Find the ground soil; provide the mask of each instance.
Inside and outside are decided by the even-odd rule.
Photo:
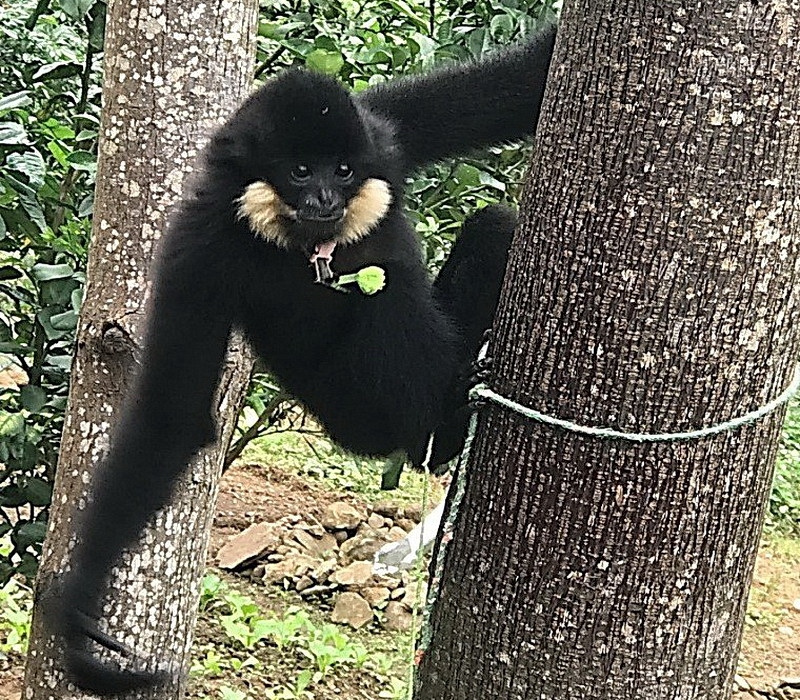
[[[760,551],[751,594],[738,680],[740,695],[779,700],[800,697],[800,542],[768,537]],[[273,521],[287,515],[310,514],[319,515],[327,503],[342,499],[358,503],[355,496],[328,491],[320,485],[300,478],[278,468],[244,464],[235,466],[223,477],[208,562],[213,565],[215,553],[226,539],[254,522]],[[333,676],[322,687],[314,686],[317,700],[339,700],[343,697],[356,699],[373,700],[381,690],[374,680],[360,680],[357,685],[345,678]],[[0,658],[0,700],[19,700],[22,681],[22,659]],[[240,577],[238,581],[263,609],[281,610],[291,604],[284,593],[250,585]],[[278,659],[274,667],[261,669],[250,684],[250,697],[264,697],[265,684],[270,682],[271,670],[278,675],[291,659]],[[191,697],[214,696],[214,681],[192,685]],[[201,620],[197,632],[198,644],[211,640],[219,633]],[[386,638],[386,644],[399,644],[398,638]],[[376,629],[364,631],[374,637],[381,633]]]

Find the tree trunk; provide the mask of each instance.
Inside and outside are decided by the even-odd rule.
[[[577,423],[636,432],[674,432],[716,424],[766,404],[790,384],[799,347],[800,151],[800,3],[668,0],[652,3],[577,0],[566,2],[521,217],[490,350],[494,360],[491,388],[525,405]],[[717,699],[730,697],[746,603],[783,411],[718,437],[654,444],[590,437],[538,423],[494,405],[483,411],[431,625],[432,641],[420,664],[418,700]]]
[[[105,51],[104,102],[92,243],[90,247],[86,298],[82,311],[68,407],[50,518],[37,585],[37,596],[65,566],[74,543],[73,508],[83,508],[92,472],[107,448],[109,432],[140,346],[149,265],[155,242],[165,226],[184,179],[211,129],[247,94],[251,86],[257,7],[255,0],[223,0],[204,9],[191,0],[146,0],[136,3],[118,0],[109,3]],[[198,581],[203,571],[222,460],[249,377],[249,354],[240,339],[231,344],[216,406],[223,429],[218,444],[199,455],[189,477],[177,488],[175,503],[157,515],[136,549],[129,552],[115,574],[113,600],[107,600],[105,618],[113,622],[111,633],[148,657],[177,669],[187,668],[196,611]],[[86,697],[63,680],[58,650],[35,611],[24,693],[26,700]],[[182,680],[137,697],[179,698],[183,693]]]

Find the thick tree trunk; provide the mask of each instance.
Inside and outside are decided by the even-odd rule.
[[[245,96],[251,87],[257,5],[256,0],[224,0],[204,8],[191,0],[129,2],[120,0],[109,3],[105,53],[104,103],[92,244],[90,249],[87,294],[82,311],[68,409],[47,536],[36,589],[40,594],[65,565],[74,542],[73,515],[84,505],[92,471],[107,448],[109,432],[140,344],[149,265],[155,242],[165,226],[185,176],[211,129]],[[113,622],[112,634],[148,657],[177,669],[186,668],[196,613],[197,587],[204,564],[222,459],[249,376],[249,353],[240,341],[232,342],[217,402],[223,432],[215,448],[205,450],[177,490],[176,502],[157,515],[138,548],[130,552],[115,574],[114,599],[108,601],[105,618]],[[85,697],[64,681],[57,650],[40,617],[35,614],[25,681],[25,700]],[[184,692],[177,673],[175,684],[139,697],[178,698]]]
[[[800,271],[800,3],[666,0],[657,3],[576,0],[566,3],[530,176],[490,353],[495,359],[492,388],[521,403],[582,424],[639,432],[673,432],[716,424],[768,403],[790,383],[799,349],[798,275]],[[746,602],[783,411],[721,436],[658,445],[588,437],[533,422],[500,407],[484,409],[432,622],[432,642],[420,665],[418,700],[718,699],[730,697]]]

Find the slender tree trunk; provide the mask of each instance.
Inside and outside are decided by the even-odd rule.
[[[83,508],[92,472],[107,448],[109,432],[140,345],[148,269],[155,242],[162,232],[186,175],[212,127],[231,111],[251,88],[257,6],[256,0],[223,0],[205,7],[189,0],[142,0],[136,3],[116,0],[109,3],[105,51],[104,103],[92,244],[90,248],[87,293],[82,311],[68,409],[47,536],[37,584],[38,595],[65,566],[74,543],[73,510]],[[113,623],[112,634],[146,656],[179,669],[187,666],[196,612],[197,586],[203,570],[222,459],[249,376],[249,354],[240,340],[232,342],[217,402],[223,430],[216,447],[205,450],[177,491],[176,502],[155,517],[140,546],[128,553],[115,575],[113,600],[108,600],[105,617]],[[35,611],[24,693],[26,700],[85,697],[64,681],[57,648]],[[184,693],[181,680],[139,697],[178,698]]]
[[[798,275],[800,271],[800,2],[664,0],[657,3],[576,0],[566,2],[528,185],[490,352],[495,358],[492,388],[521,403],[580,424],[640,432],[673,432],[716,424],[766,404],[790,384],[799,349]],[[418,700],[722,699],[730,695],[749,587],[783,411],[721,436],[658,445],[588,437],[533,422],[500,407],[484,409],[432,622],[432,642],[420,665]]]

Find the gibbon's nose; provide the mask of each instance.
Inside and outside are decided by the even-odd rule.
[[[334,190],[322,187],[319,191],[307,194],[304,198],[298,210],[298,214],[303,220],[320,222],[335,221],[341,219],[344,213],[344,199],[339,193]]]

